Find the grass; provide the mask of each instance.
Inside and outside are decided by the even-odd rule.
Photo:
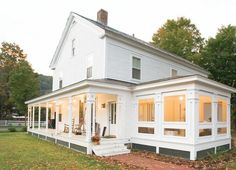
[[[119,169],[119,167],[115,165],[111,165],[107,163],[100,160],[96,160],[95,157],[89,156],[55,144],[35,138],[26,134],[27,133],[18,132],[16,133],[0,133],[0,164],[1,170],[15,169],[25,169],[23,170],[32,169],[53,169],[57,170],[68,169],[72,170],[77,169]]]

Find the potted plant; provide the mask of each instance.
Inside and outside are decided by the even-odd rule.
[[[93,144],[95,145],[99,145],[100,143],[100,137],[97,135],[93,136],[91,139]]]

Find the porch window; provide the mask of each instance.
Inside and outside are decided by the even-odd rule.
[[[148,122],[156,120],[155,119],[154,113],[155,113],[154,99],[142,99],[140,100],[139,101],[138,111],[139,113],[139,121],[148,121]]]
[[[210,129],[199,129],[199,135],[200,137],[207,136],[211,136],[212,134],[212,129],[208,128]]]
[[[217,118],[218,122],[226,122],[227,114],[227,102],[224,100],[219,100],[218,103],[217,114]]]
[[[199,109],[199,121],[202,122],[211,122],[212,120],[212,104],[211,97],[207,96],[200,96]]]
[[[154,134],[154,128],[146,127],[138,127],[138,133],[150,134]]]
[[[137,79],[140,80],[141,76],[141,62],[140,58],[134,57],[132,59],[132,77],[133,79]]]
[[[226,134],[227,132],[227,128],[218,128],[217,130],[217,134]]]
[[[164,120],[168,122],[185,122],[186,118],[186,108],[185,95],[177,95],[175,96],[165,96],[164,99]]]
[[[164,135],[169,136],[178,136],[185,137],[185,129],[177,129],[169,128],[165,128],[164,131]]]

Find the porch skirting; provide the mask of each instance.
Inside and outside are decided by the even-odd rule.
[[[76,142],[71,141],[67,139],[64,139],[58,136],[52,136],[45,134],[40,134],[40,132],[34,131],[36,132],[28,131],[29,136],[30,135],[38,138],[44,140],[60,145],[71,149],[79,152],[86,153],[87,155],[88,147],[86,145],[82,144],[79,144],[81,143],[74,141]]]

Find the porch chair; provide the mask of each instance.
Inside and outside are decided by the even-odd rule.
[[[64,124],[64,131],[62,132],[66,133],[69,133],[69,125],[68,124]],[[72,119],[72,131],[73,133],[74,125],[74,119]]]

